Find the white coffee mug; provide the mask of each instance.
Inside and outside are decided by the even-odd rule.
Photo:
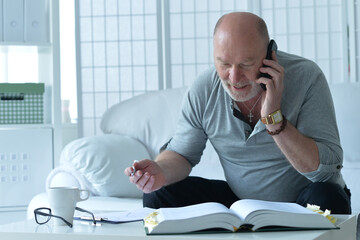
[[[79,189],[75,187],[52,187],[47,189],[47,195],[48,193],[50,207],[53,215],[59,216],[63,218],[70,223],[73,224],[74,213],[77,202],[87,200],[90,194],[88,190]],[[60,226],[61,225],[67,225],[64,221],[58,218],[53,218],[54,222],[54,225]]]

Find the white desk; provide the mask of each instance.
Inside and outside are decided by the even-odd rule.
[[[137,222],[121,224],[103,224],[100,226],[94,226],[82,223],[79,221],[74,221],[74,227],[70,228],[66,226],[55,227],[51,221],[47,224],[43,225],[37,225],[35,220],[31,220],[3,225],[0,226],[0,239],[13,240],[21,240],[25,239],[30,240],[56,240],[60,239],[73,240],[95,240],[142,239],[161,240],[184,239],[190,240],[215,239],[279,239],[277,240],[286,239],[303,240],[307,239],[328,240],[334,239],[335,240],[354,240],[356,235],[356,215],[335,215],[338,219],[337,225],[341,228],[336,230],[322,230],[300,231],[259,232],[257,233],[226,233],[204,234],[163,235],[157,235],[147,236],[144,231],[142,222]]]

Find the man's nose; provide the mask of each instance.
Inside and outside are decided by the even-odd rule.
[[[239,66],[234,66],[230,69],[229,76],[229,80],[231,80],[233,82],[238,82],[240,80],[243,73]]]

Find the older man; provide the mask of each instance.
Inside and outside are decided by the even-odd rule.
[[[341,174],[342,162],[342,154],[331,95],[324,75],[316,64],[303,58],[285,53],[272,51],[270,60],[265,58],[270,40],[265,22],[253,13],[236,12],[222,16],[214,29],[214,58],[215,66],[207,70],[195,80],[185,97],[176,133],[168,144],[165,150],[153,161],[146,159],[135,164],[136,172],[131,175],[132,167],[125,169],[125,173],[138,188],[144,191],[144,206],[157,208],[164,207],[182,206],[211,201],[220,202],[228,206],[236,200],[246,198],[279,201],[297,202],[302,205],[311,204],[320,205],[322,209],[330,209],[334,213],[350,213],[350,192],[347,188]],[[199,162],[207,140],[210,140],[218,154],[224,170],[226,181],[212,180],[195,177],[188,177],[192,167]]]

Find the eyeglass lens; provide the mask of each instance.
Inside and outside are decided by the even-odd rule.
[[[35,219],[38,224],[42,224],[46,223],[50,220],[51,216],[51,210],[48,208],[39,208],[41,209],[36,209],[35,212]]]

